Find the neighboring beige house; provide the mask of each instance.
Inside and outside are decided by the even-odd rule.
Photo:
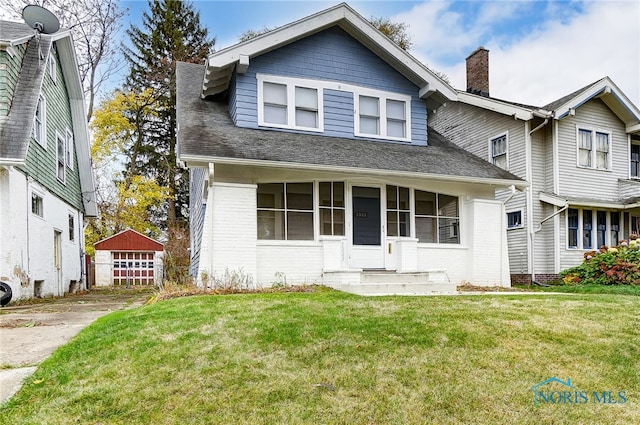
[[[458,100],[429,113],[428,122],[437,131],[459,146],[528,181],[531,185],[521,193],[496,190],[496,198],[505,202],[510,266],[512,282],[546,281],[556,277],[561,270],[577,265],[582,261],[584,252],[597,249],[603,245],[612,246],[640,230],[640,111],[609,77],[605,77],[545,106],[537,107],[496,99],[489,96],[488,51],[481,47],[467,58],[467,91],[458,91]]]

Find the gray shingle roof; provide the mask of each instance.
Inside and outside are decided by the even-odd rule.
[[[559,107],[563,105],[570,100],[577,96],[591,87],[597,84],[605,78],[589,84],[573,92],[554,101],[542,107],[546,110],[552,111]]]
[[[201,65],[177,63],[177,110],[179,149],[181,159],[188,157],[248,160],[360,169],[381,170],[451,176],[459,176],[471,179],[496,179],[524,183],[520,178],[481,159],[457,147],[432,129],[428,128],[429,146],[414,146],[403,144],[350,139],[263,129],[238,128],[231,119],[226,101],[204,100],[200,97],[205,67]]]
[[[29,144],[34,117],[37,107],[38,100],[47,63],[46,59],[51,46],[51,37],[42,34],[39,41],[34,37],[29,40],[22,63],[20,74],[13,95],[9,115],[0,119],[0,158],[22,161],[26,158],[27,150]],[[40,59],[40,52],[44,54],[44,59]],[[33,33],[28,26],[23,25],[28,29]],[[13,33],[19,35],[19,30]]]
[[[26,37],[31,37],[35,35],[36,31],[27,25],[27,24],[19,22],[4,21],[0,20],[0,40],[7,42],[16,42],[17,40],[21,40]]]

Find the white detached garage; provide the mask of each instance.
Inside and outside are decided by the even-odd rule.
[[[162,280],[164,245],[134,230],[129,229],[95,243],[95,256],[96,286],[127,285],[159,285]]]

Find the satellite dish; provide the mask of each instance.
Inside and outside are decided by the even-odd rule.
[[[43,34],[51,34],[57,32],[60,28],[60,24],[58,19],[52,12],[45,8],[37,5],[28,5],[23,9],[22,14],[23,19],[30,27]]]

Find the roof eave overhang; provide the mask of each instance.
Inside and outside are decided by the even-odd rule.
[[[626,132],[629,133],[640,131],[640,111],[616,85],[613,81],[606,77],[596,83],[554,110],[554,117],[558,120],[573,114],[575,110],[587,102],[595,98],[599,98],[626,124]]]
[[[209,55],[206,62],[207,68],[204,79],[202,97],[221,93],[227,89],[233,71],[238,64],[246,68],[250,59],[276,49],[333,26],[337,25],[384,60],[391,66],[419,87],[419,94],[422,99],[432,98],[439,104],[457,99],[457,92],[425,66],[382,34],[360,15],[344,3],[276,29],[267,33]]]
[[[614,202],[595,200],[582,199],[578,200],[564,198],[560,196],[543,193],[540,193],[539,200],[542,202],[559,207],[569,206],[611,209],[619,209],[621,210],[632,209],[640,207],[640,202],[636,202],[628,204],[618,202]]]
[[[71,34],[67,29],[51,35],[56,44],[63,76],[69,97],[75,141],[78,159],[83,203],[86,217],[98,217],[97,201],[95,191],[95,186],[90,157],[90,139],[86,117],[86,108],[83,89]]]
[[[377,176],[423,179],[472,184],[482,184],[507,188],[513,186],[518,190],[522,191],[529,186],[528,182],[521,180],[473,177],[416,172],[398,170],[376,169],[350,167],[319,164],[315,164],[279,161],[217,157],[194,155],[181,155],[180,160],[184,162],[188,167],[206,166],[210,163],[242,166],[265,167],[327,172]]]
[[[531,109],[511,104],[494,99],[469,93],[462,91],[458,91],[458,100],[461,102],[512,117],[516,119],[527,121],[532,119],[535,117],[551,117],[551,112],[540,109]]]
[[[25,165],[25,161],[24,159],[10,158],[0,158],[0,165],[3,166],[23,166]]]

